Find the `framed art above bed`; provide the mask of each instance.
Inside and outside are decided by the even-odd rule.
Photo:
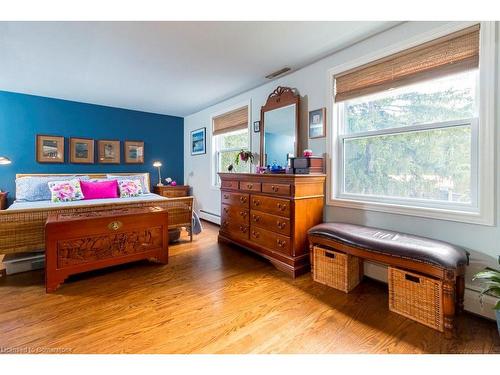
[[[65,139],[63,136],[41,135],[36,135],[36,158],[37,162],[42,163],[64,163],[65,159],[65,155],[64,148]]]
[[[94,164],[94,140],[86,138],[75,138],[71,137],[70,140],[70,163]]]
[[[98,162],[104,164],[120,164],[121,160],[120,149],[120,140],[98,140]]]

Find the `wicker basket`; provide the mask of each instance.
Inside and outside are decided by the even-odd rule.
[[[444,331],[443,320],[442,293],[442,282],[428,277],[391,267],[388,267],[388,273],[389,295],[389,309],[392,311],[442,332]]]
[[[314,281],[318,282],[343,291],[347,293],[353,289],[360,283],[362,274],[362,263],[360,258],[328,249],[314,246],[313,249],[313,262],[312,272]]]

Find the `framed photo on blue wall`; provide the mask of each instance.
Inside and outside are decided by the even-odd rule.
[[[200,128],[202,129],[195,130],[191,132],[191,155],[198,155],[205,154],[206,152],[206,128]]]

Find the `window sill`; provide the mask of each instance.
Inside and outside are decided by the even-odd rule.
[[[356,209],[395,214],[450,221],[489,226],[494,226],[494,221],[492,217],[488,217],[477,212],[459,211],[425,207],[418,207],[405,205],[366,201],[346,199],[344,198],[336,198],[327,200],[327,205],[331,206]]]

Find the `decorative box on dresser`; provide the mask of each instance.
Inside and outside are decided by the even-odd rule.
[[[7,202],[8,192],[0,192],[0,210],[3,210],[7,209]]]
[[[308,229],[322,222],[323,216],[325,175],[321,174],[310,175],[276,174],[219,173],[221,180],[221,225],[219,235],[219,241],[233,243],[259,254],[270,261],[278,269],[294,277],[310,270],[309,253],[307,242],[307,233]]]
[[[168,185],[160,186],[156,185],[155,187],[154,185],[154,193],[166,197],[171,198],[189,196],[190,194],[190,186],[188,185],[178,185],[174,186]]]

